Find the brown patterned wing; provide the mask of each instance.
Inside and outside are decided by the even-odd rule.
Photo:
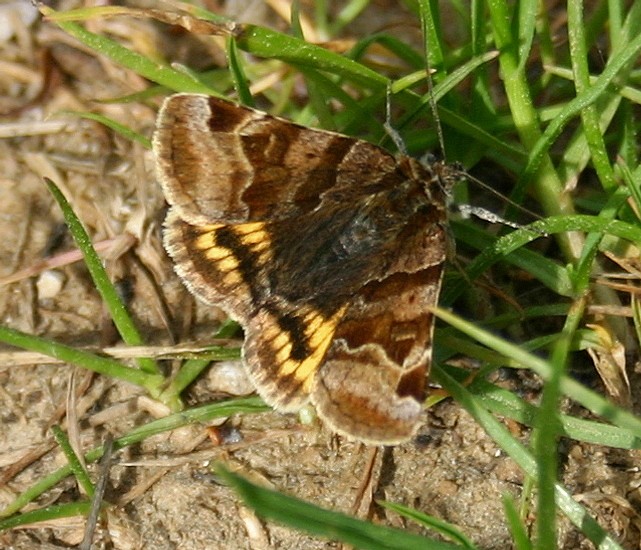
[[[263,308],[248,322],[244,356],[258,391],[267,402],[282,411],[298,410],[310,397],[318,414],[334,431],[371,444],[397,444],[412,437],[421,423],[425,381],[431,360],[433,317],[428,308],[437,304],[443,263],[437,264],[412,274],[397,273],[381,281],[371,282],[346,304],[330,316],[308,306],[290,310],[288,316],[276,308]]]
[[[184,94],[170,97],[162,108],[154,141],[158,175],[171,208],[165,223],[165,246],[174,260],[177,272],[193,293],[208,303],[219,305],[244,326],[246,338],[242,354],[258,393],[270,404],[283,411],[295,410],[311,398],[320,416],[336,431],[370,443],[394,444],[412,437],[419,423],[425,377],[430,364],[433,321],[429,308],[437,303],[446,248],[445,193],[453,178],[453,170],[442,164],[424,166],[408,158],[395,159],[379,147],[337,134],[307,129],[263,113],[204,96]]]
[[[328,220],[327,236],[310,215],[300,247],[282,235],[293,234],[274,224],[273,249],[276,253],[272,265],[278,273],[280,264],[288,267],[282,280],[272,274],[272,296],[248,321],[244,355],[260,394],[270,403],[281,410],[296,410],[310,397],[321,418],[337,432],[372,444],[395,444],[409,439],[420,425],[424,387],[431,359],[433,320],[430,308],[437,304],[447,246],[444,199],[439,176],[421,173],[424,180],[407,180],[392,193],[386,192],[371,197],[361,205],[349,207],[352,223],[344,223],[342,211],[321,211],[319,218]],[[334,243],[333,250],[322,254],[323,244]]]
[[[168,202],[177,210],[182,219],[192,224],[237,223],[248,221],[266,221],[307,214],[323,202],[353,200],[395,183],[386,178],[395,173],[396,159],[379,147],[335,133],[312,129],[216,98],[197,94],[176,94],[166,99],[159,113],[156,131],[153,140],[157,176]]]
[[[368,443],[389,445],[401,443],[413,436],[421,423],[425,381],[431,363],[434,316],[426,309],[437,304],[443,265],[438,264],[413,274],[395,274],[382,281],[369,283],[354,301],[334,334],[334,343],[329,350],[314,382],[311,397],[319,416],[337,432]]]
[[[245,326],[251,314],[260,302],[268,287],[267,272],[273,259],[270,243],[270,236],[265,223],[260,222],[232,225],[213,224],[193,225],[184,221],[178,209],[170,209],[164,224],[164,245],[174,262],[175,270],[192,293],[203,301],[222,308],[235,320]]]
[[[410,190],[424,189],[427,198],[424,204],[417,200],[413,215],[407,215],[405,225],[395,238],[384,272],[370,279],[355,295],[335,331],[334,340],[314,381],[311,398],[320,416],[336,431],[366,442],[378,444],[397,444],[410,438],[420,425],[425,382],[431,363],[434,319],[430,309],[437,305],[448,244],[445,203],[442,185],[451,181],[453,175],[446,165],[435,165],[433,174],[425,172],[420,166],[413,165],[412,173],[421,179],[408,182]],[[395,199],[390,194],[388,210],[394,213],[397,201],[412,202],[411,191]]]

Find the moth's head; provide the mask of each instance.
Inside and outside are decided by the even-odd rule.
[[[421,156],[419,161],[425,170],[434,175],[437,184],[441,189],[448,202],[450,202],[452,193],[452,189],[454,185],[468,178],[468,174],[460,163],[447,163],[436,155],[430,152]]]

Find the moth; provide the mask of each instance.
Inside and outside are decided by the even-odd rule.
[[[336,133],[312,129],[213,97],[194,94],[176,94],[166,99],[159,113],[153,141],[157,177],[170,207],[164,225],[164,244],[181,279],[195,296],[226,311],[246,332],[241,356],[259,395],[278,411],[292,412],[311,401],[319,417],[337,433],[371,444],[396,445],[413,437],[421,423],[424,391],[431,360],[434,319],[429,308],[437,304],[448,245],[446,199],[458,172],[443,162],[423,163],[404,155],[397,158],[377,145]]]

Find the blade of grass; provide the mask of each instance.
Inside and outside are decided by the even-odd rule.
[[[347,26],[370,4],[370,0],[352,0],[342,4],[338,13],[327,31],[329,36],[335,36],[340,34],[341,30]]]
[[[617,89],[620,96],[638,104],[641,103],[641,90],[630,84],[628,85],[624,85],[618,88]],[[572,70],[561,66],[545,65],[544,68],[548,73],[569,80],[573,80],[573,75]],[[588,81],[590,86],[593,86],[598,77],[596,76],[590,75]]]
[[[595,104],[591,104],[582,109],[580,113],[582,125],[581,129],[590,151],[591,162],[598,174],[600,183],[606,191],[613,192],[617,186],[612,168],[610,164],[602,131],[599,122],[599,113]],[[589,59],[583,15],[583,5],[571,2],[568,5],[568,30],[570,54],[577,96],[590,89],[590,78],[588,65]]]
[[[513,20],[508,5],[502,0],[489,0],[487,4],[489,9],[492,28],[497,49],[501,52],[499,58],[502,78],[516,129],[525,150],[531,150],[541,138],[538,116],[532,100],[530,87],[526,76],[526,72],[519,59],[519,27],[511,24]],[[555,171],[551,159],[542,150],[537,167],[533,190],[546,215],[574,215],[574,207],[570,197],[563,192],[563,187]],[[573,262],[578,259],[583,245],[582,240],[578,234],[559,233],[556,238],[567,262]],[[511,198],[519,204],[523,202],[525,183],[513,192]]]
[[[22,514],[4,519],[0,519],[0,532],[6,530],[29,525],[34,525],[39,523],[52,521],[58,519],[81,516],[85,517],[89,512],[91,504],[87,501],[79,502],[53,505],[26,512]]]
[[[532,145],[528,163],[522,175],[522,182],[527,183],[536,171],[547,151],[566,125],[586,107],[593,104],[611,89],[615,79],[633,63],[637,60],[641,51],[641,33],[618,53],[610,58],[606,67],[596,80],[593,85],[584,92],[578,95],[567,104],[560,113],[550,124],[537,142]]]
[[[251,25],[246,25],[237,40],[238,46],[249,53],[264,58],[281,60],[297,67],[302,65],[308,69],[316,69],[340,76],[363,86],[376,90],[384,90],[388,80],[380,74],[350,59],[319,46],[314,45],[294,37],[284,35],[262,27]]]
[[[53,425],[51,428],[53,436],[65,455],[72,473],[75,477],[89,499],[91,499],[94,495],[94,486],[86,470],[83,466],[80,460],[74,451],[66,435],[58,425]]]
[[[227,39],[227,58],[229,66],[229,71],[232,77],[233,85],[241,104],[251,107],[255,107],[255,103],[251,93],[248,81],[243,68],[236,43],[232,36]]]
[[[573,295],[573,285],[566,268],[540,254],[525,248],[519,248],[505,254],[508,254],[499,259],[506,263],[520,268],[549,288],[559,295],[569,297]],[[491,250],[501,249],[503,245],[495,238],[471,224],[456,222],[450,224],[457,241],[473,247],[477,250],[490,254]],[[451,286],[443,294],[441,299],[444,304],[452,303],[455,290],[463,290],[462,285],[455,288]],[[481,274],[477,272],[476,264],[472,262],[466,270],[468,276],[476,278]],[[477,258],[481,258],[480,254]]]
[[[48,356],[104,375],[126,381],[145,388],[152,397],[157,398],[165,380],[162,375],[148,373],[138,369],[128,367],[113,359],[103,357],[43,338],[31,335],[6,327],[0,326],[0,341],[26,350],[38,352]]]
[[[212,357],[205,357],[192,359],[185,361],[176,374],[161,396],[161,400],[163,399],[171,402],[179,396],[181,392],[196,380],[202,372],[212,361]],[[238,324],[233,321],[229,320],[221,326],[213,337],[215,339],[222,339],[231,338],[238,330]],[[229,353],[224,357],[217,357],[216,360],[241,359],[240,349],[223,350]]]
[[[400,515],[417,523],[428,529],[432,529],[444,537],[459,545],[463,548],[472,549],[476,547],[472,541],[467,537],[455,526],[432,516],[429,516],[409,507],[396,503],[377,500],[378,504],[385,508],[393,511]]]
[[[555,547],[557,537],[555,499],[555,484],[558,478],[557,454],[558,440],[562,431],[558,414],[559,403],[561,396],[561,383],[566,371],[571,342],[582,319],[585,307],[585,295],[573,304],[559,338],[555,344],[551,362],[552,370],[551,375],[544,386],[535,430],[533,434],[535,458],[537,463],[538,475],[537,510],[537,535],[534,548],[544,550]]]
[[[518,40],[519,48],[518,54],[519,66],[518,71],[523,73],[526,69],[526,64],[529,58],[533,42],[537,19],[538,11],[538,4],[537,0],[523,0],[516,6],[519,21],[517,26],[519,34]]]
[[[445,322],[490,348],[500,353],[523,366],[532,370],[547,382],[552,376],[552,366],[546,361],[524,350],[519,346],[509,343],[445,310],[439,309],[434,309],[434,314]],[[641,420],[632,414],[614,405],[595,392],[586,388],[571,378],[563,377],[560,384],[562,392],[589,410],[618,426],[631,432],[636,437],[641,437]]]
[[[72,115],[78,117],[96,121],[113,130],[126,139],[132,141],[139,143],[147,149],[151,149],[151,141],[146,137],[134,131],[127,126],[119,123],[108,117],[95,113],[72,111],[63,110],[57,112],[60,114]]]
[[[491,129],[487,130],[478,125],[467,116],[463,116],[439,104],[438,111],[441,122],[448,125],[484,146],[498,162],[507,168],[518,167],[528,158],[524,150],[502,140],[491,132]]]
[[[415,70],[422,70],[424,77],[424,60],[421,55],[408,45],[395,37],[384,34],[376,34],[362,38],[356,43],[346,55],[352,59],[360,62],[369,47],[373,44],[379,44],[397,56],[398,58],[406,63]]]
[[[468,61],[459,67],[444,78],[429,92],[423,95],[413,109],[403,117],[400,121],[396,123],[397,127],[401,128],[415,118],[421,113],[433,102],[437,103],[450,92],[458,86],[482,65],[489,62],[497,57],[497,52],[487,52]],[[392,93],[399,93],[408,87],[408,84],[413,84],[413,80],[409,80],[407,85],[405,82],[409,77],[416,80],[412,73],[392,83]],[[420,81],[424,80],[425,76],[424,69],[415,73]]]
[[[245,503],[251,507],[261,516],[311,534],[332,540],[339,540],[358,548],[373,550],[423,550],[428,547],[434,550],[453,550],[461,547],[421,537],[401,530],[376,525],[356,519],[341,513],[323,509],[302,500],[254,485],[240,476],[233,473],[220,464],[216,469],[216,473],[239,494]]]
[[[623,449],[641,449],[641,437],[626,429],[598,422],[565,415],[560,415],[562,435],[574,440]],[[485,408],[493,413],[513,420],[529,427],[534,427],[536,419],[537,409],[511,392],[487,382],[484,378],[477,376],[468,387]],[[452,367],[442,367],[451,375]],[[469,377],[467,370],[464,375]]]
[[[98,52],[142,76],[176,91],[200,93],[211,95],[217,95],[216,91],[206,86],[201,82],[192,78],[186,74],[155,62],[103,36],[92,33],[76,23],[57,21],[53,18],[57,25],[66,32],[93,50]],[[46,17],[58,14],[53,9],[41,5],[41,11]]]
[[[507,494],[503,498],[503,503],[508,526],[514,542],[514,548],[517,550],[532,550],[532,545],[529,539],[524,525],[513,500]]]
[[[126,344],[131,345],[143,345],[143,340],[119,295],[110,280],[97,253],[93,247],[89,236],[68,202],[57,186],[50,179],[45,179],[49,190],[62,210],[65,221],[73,237],[76,244],[82,253],[87,267],[93,281],[111,316],[118,331]],[[142,371],[151,374],[159,374],[159,369],[155,362],[147,358],[139,358],[137,362]]]
[[[575,215],[571,216],[557,216],[544,219],[502,237],[494,243],[487,246],[468,266],[466,270],[468,280],[473,280],[495,263],[512,252],[544,234],[552,234],[566,231],[603,232],[611,234],[634,243],[641,242],[641,228],[628,223],[617,220],[601,219],[595,216]],[[444,303],[449,304],[462,293],[465,280],[457,284],[451,285],[443,291],[441,298]],[[574,289],[565,283],[556,287],[552,287],[556,292],[567,295],[574,295]]]
[[[431,0],[418,0],[418,6],[424,44],[424,53],[428,70],[436,70],[435,80],[440,80],[438,76],[444,76],[443,61],[444,61],[443,46],[443,40],[441,31],[442,25],[441,25],[438,2]]]

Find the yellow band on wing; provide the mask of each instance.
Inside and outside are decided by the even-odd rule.
[[[331,343],[337,326],[348,307],[344,306],[329,318],[324,318],[318,311],[312,311],[303,317],[306,323],[304,332],[307,339],[306,344],[310,351],[309,355],[301,361],[293,360],[289,354],[293,347],[290,337],[286,336],[287,343],[277,351],[276,357],[281,366],[278,371],[278,376],[287,377],[291,376],[302,385],[305,392],[309,394],[314,379],[314,375],[318,369]],[[282,341],[280,334],[278,340]]]

